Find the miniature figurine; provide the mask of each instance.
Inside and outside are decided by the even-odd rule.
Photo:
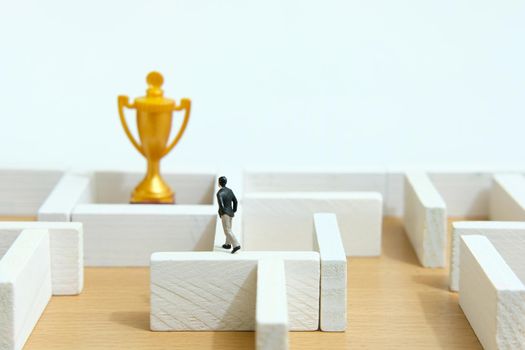
[[[227,178],[225,176],[221,176],[218,180],[218,183],[220,187],[219,191],[217,193],[217,197],[219,208],[218,213],[221,219],[225,236],[226,236],[226,243],[221,246],[225,249],[229,249],[233,247],[232,254],[238,251],[241,247],[238,241],[233,233],[231,229],[232,225],[232,219],[237,209],[238,202],[233,192],[230,188],[226,187],[227,182]]]

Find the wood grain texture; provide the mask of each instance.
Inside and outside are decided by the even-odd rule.
[[[40,317],[51,297],[51,274],[49,233],[45,230],[24,230],[16,239],[0,261],[0,349],[7,350],[18,350],[22,348]]]
[[[249,252],[241,251],[234,255],[208,252],[186,252],[158,253],[153,254],[151,260],[151,328],[156,331],[213,330],[255,330],[255,308],[257,280],[257,263],[259,259],[285,259],[286,287],[291,330],[317,330],[319,322],[319,295],[320,269],[319,254],[315,252]]]
[[[348,279],[347,318],[349,327],[345,333],[311,332],[290,332],[290,349],[312,350],[319,349],[419,349],[456,349],[477,350],[482,348],[458,304],[458,295],[448,291],[448,269],[425,269],[420,266],[404,232],[401,220],[388,217],[384,222],[383,237],[383,255],[378,258],[351,258],[348,265]],[[25,350],[147,349],[152,350],[169,349],[255,349],[255,332],[150,332],[149,327],[149,268],[87,268],[85,272],[85,289],[80,296],[53,297],[26,345]]]
[[[16,216],[4,215],[0,215],[0,221],[7,221],[18,222],[23,221],[21,222],[27,221],[31,222],[32,221],[36,221],[38,217],[34,216]]]
[[[479,235],[487,237],[502,256],[520,278],[525,282],[525,262],[523,258],[522,245],[516,243],[525,240],[525,222],[515,222],[503,221],[499,222],[493,221],[471,221],[467,222],[455,222],[452,226],[452,243],[450,262],[450,289],[453,291],[459,291],[460,249],[460,237],[466,235]]]
[[[309,257],[303,258],[293,258],[284,251],[281,257],[285,262],[285,271],[288,307],[289,321],[289,327],[291,331],[317,330],[319,326],[320,274],[320,261],[318,253],[308,252]],[[271,252],[264,254],[267,256],[279,256],[277,252]],[[306,253],[293,252],[302,255]],[[264,253],[260,252],[258,255]]]
[[[232,258],[226,254],[206,253],[199,254],[171,253],[156,253],[152,255],[151,268],[151,317],[150,322],[152,331],[158,331],[249,330],[255,329],[255,317],[257,274],[257,260],[252,259]],[[205,259],[202,254],[206,254],[209,258]]]
[[[63,222],[0,222],[0,256],[14,239],[25,229],[34,229],[45,230],[47,235],[49,233],[51,261],[51,271],[53,291],[53,295],[75,295],[80,293],[83,287],[83,274],[84,270],[83,253],[83,233],[81,223]]]
[[[461,254],[459,303],[485,350],[510,349],[525,349],[525,335],[523,331],[525,327],[525,287],[487,237],[479,235],[468,235],[460,237]]]

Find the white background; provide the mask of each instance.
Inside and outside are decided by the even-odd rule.
[[[21,165],[96,167],[143,167],[144,161],[125,137],[117,117],[117,95],[126,94],[133,98],[144,94],[146,73],[155,68],[165,75],[165,93],[172,98],[191,97],[193,109],[189,127],[178,147],[162,163],[169,168],[178,164],[214,166],[235,165],[366,166],[440,164],[524,165],[525,161],[525,2],[516,0],[488,1],[445,0],[425,1],[364,0],[360,1],[239,0],[135,1],[0,1],[0,165]]]

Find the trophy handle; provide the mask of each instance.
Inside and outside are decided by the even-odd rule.
[[[127,136],[133,145],[137,150],[140,153],[144,156],[145,156],[145,154],[143,150],[141,145],[137,142],[131,133],[126,121],[124,111],[124,106],[133,110],[134,106],[129,104],[129,100],[127,96],[122,95],[118,97],[118,107],[120,119],[122,125]]]
[[[162,155],[163,157],[169,153],[177,144],[182,136],[187,126],[189,119],[191,108],[191,101],[190,99],[183,98],[181,101],[180,105],[174,107],[174,111],[186,110],[185,111],[185,113],[183,122],[177,134],[174,139],[171,143],[165,150]]]

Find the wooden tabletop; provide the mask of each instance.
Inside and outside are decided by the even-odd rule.
[[[354,349],[358,348],[377,349],[482,349],[458,304],[457,294],[448,291],[448,269],[426,269],[421,267],[406,237],[400,219],[388,218],[384,220],[383,239],[383,252],[380,258],[351,258],[348,265],[348,330],[343,333],[309,332],[290,332],[290,349]],[[26,345],[25,350],[98,349],[253,349],[255,340],[253,332],[150,332],[149,327],[149,272],[147,268],[85,268],[85,289],[80,296],[53,297]]]

